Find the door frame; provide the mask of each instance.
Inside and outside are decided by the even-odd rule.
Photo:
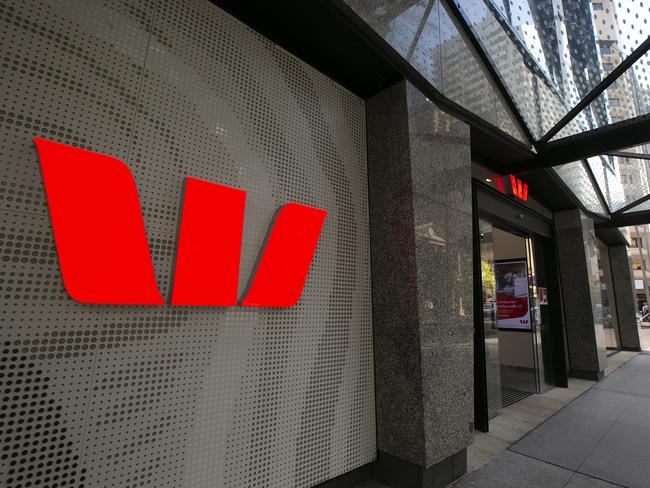
[[[534,245],[541,245],[545,258],[550,319],[552,326],[552,364],[555,387],[567,387],[567,374],[564,315],[556,246],[555,229],[552,221],[546,218],[473,179],[472,184],[473,266],[474,346],[474,425],[476,430],[489,432],[485,342],[483,308],[483,295],[481,267],[479,218],[485,217],[497,223],[497,227],[511,227],[529,235],[534,241]]]

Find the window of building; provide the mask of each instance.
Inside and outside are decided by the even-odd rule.
[[[592,7],[594,11],[599,10],[603,10],[603,4],[601,3],[594,3],[593,2]]]
[[[603,68],[604,70],[609,72],[613,70],[614,66],[613,63],[605,62],[607,63],[603,63]]]
[[[633,175],[627,174],[622,174],[621,177],[621,182],[625,185],[630,185],[634,184],[634,179]]]
[[[637,238],[636,237],[632,237],[631,240],[631,247],[636,248],[638,248],[639,247]]]
[[[614,47],[615,41],[609,40],[599,40],[598,42],[600,49],[601,54],[610,54],[614,51]],[[599,4],[597,5],[601,5],[603,4]]]
[[[632,261],[632,266],[634,270],[642,270],[641,264],[641,260],[638,258],[633,258]]]
[[[619,107],[620,105],[620,99],[618,98],[609,97],[609,103],[610,107]]]

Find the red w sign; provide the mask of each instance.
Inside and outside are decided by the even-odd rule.
[[[118,304],[163,305],[164,301],[157,287],[135,182],[128,167],[116,158],[40,139],[34,139],[40,158],[43,177],[64,284],[69,295],[79,302],[91,304]],[[237,300],[238,281],[246,192],[193,178],[186,177],[171,305],[273,307],[290,307],[296,304],[301,295],[327,212],[320,209],[289,202],[279,210],[266,241],[266,245],[243,299]]]
[[[528,184],[523,182],[522,180],[517,178],[513,175],[510,175],[510,179],[512,192],[513,195],[526,203],[528,196]]]

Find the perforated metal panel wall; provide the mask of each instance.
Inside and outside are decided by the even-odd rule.
[[[0,116],[0,318],[2,349],[0,364],[0,485],[8,487],[193,487],[309,486],[369,462],[375,454],[374,409],[364,102],[204,0],[0,0],[1,99]],[[244,288],[274,212],[289,200],[326,209],[329,213],[301,300],[295,308],[280,310],[163,307],[87,306],[72,301],[63,289],[33,138],[34,135],[119,157],[129,165],[136,179],[159,287],[169,297],[182,179],[187,175],[248,191],[240,284]]]

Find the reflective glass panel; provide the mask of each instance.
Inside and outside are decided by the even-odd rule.
[[[564,126],[556,135],[551,138],[551,140],[555,140],[581,133],[590,130],[591,126],[587,117],[587,113],[583,109],[583,111],[579,113]]]
[[[617,171],[615,166],[616,162],[614,158],[599,156],[587,159],[587,162],[609,208],[612,212],[626,205],[626,199],[620,176]]]
[[[442,79],[441,90],[444,95],[484,119],[496,126],[496,109],[494,88],[483,69],[479,59],[469,46],[445,8],[440,8],[441,51],[442,59]]]
[[[579,114],[581,118],[578,124],[566,127],[551,139],[556,140],[592,129],[619,122],[630,121],[637,117],[650,114],[650,53],[646,53],[639,59]]]
[[[528,143],[526,136],[519,126],[486,70],[482,61],[461,32],[455,20],[451,17],[439,0],[400,0],[389,2],[369,2],[365,0],[346,0],[347,4],[393,48],[436,88],[448,98],[519,140]]]
[[[638,205],[629,209],[622,213],[629,213],[645,211],[650,211],[650,200],[646,200]]]
[[[650,191],[648,179],[648,168],[647,161],[643,159],[623,157],[615,157],[619,169],[620,177],[624,192],[626,205],[629,205],[647,195]]]
[[[603,206],[598,196],[597,190],[594,186],[586,168],[585,169],[584,163],[580,161],[574,162],[554,167],[553,170],[576,196],[587,210],[599,214],[605,215],[609,212]]]
[[[648,4],[640,0],[627,0],[615,2],[596,0],[589,1],[583,0],[485,0],[486,4],[496,11],[498,18],[508,27],[519,43],[523,44],[538,66],[560,91],[568,105],[573,106],[601,81],[604,77],[645,40],[648,34],[648,20],[650,16]]]
[[[455,0],[455,4],[466,22],[488,56],[488,61],[492,64],[502,80],[519,111],[535,138],[539,138],[551,128],[568,110],[557,88],[549,79],[546,72],[504,21],[500,12],[490,0]]]
[[[650,86],[649,82],[650,54],[645,54],[589,105],[584,111],[590,122],[591,127],[599,127],[609,124],[629,120],[650,113]]]

